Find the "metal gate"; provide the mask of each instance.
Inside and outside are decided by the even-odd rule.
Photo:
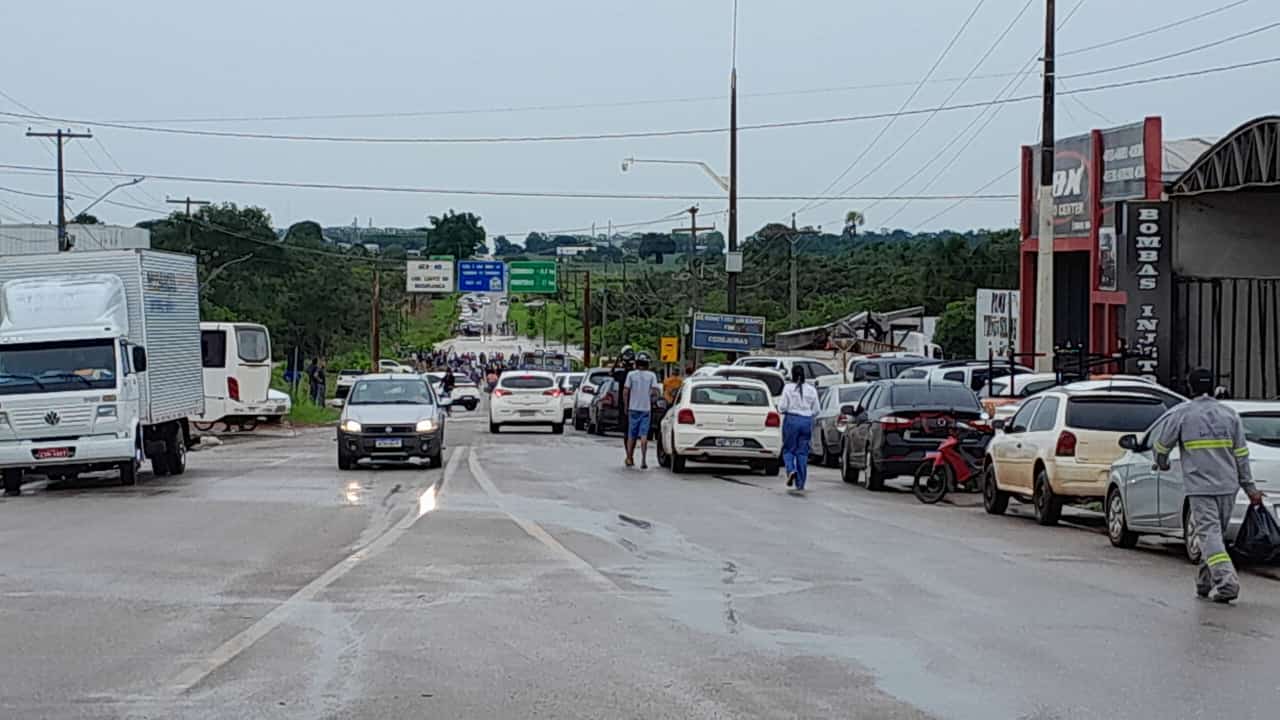
[[[1175,277],[1175,322],[1173,327],[1174,383],[1180,387],[1191,370],[1200,367],[1209,368],[1235,399],[1268,399],[1280,396],[1280,278],[1215,278]]]

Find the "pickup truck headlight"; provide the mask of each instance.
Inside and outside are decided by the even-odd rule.
[[[419,433],[430,433],[435,431],[438,426],[437,422],[433,419],[419,420],[416,426],[416,431]]]
[[[362,425],[358,422],[351,419],[347,419],[342,422],[340,429],[345,432],[352,433],[359,433],[362,429]]]
[[[113,419],[117,418],[117,406],[113,405],[100,405],[97,407],[96,414],[97,418],[102,419]]]

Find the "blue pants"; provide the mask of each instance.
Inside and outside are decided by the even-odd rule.
[[[789,414],[784,417],[782,430],[783,442],[783,459],[787,473],[796,473],[795,485],[797,489],[804,489],[807,479],[807,469],[810,443],[813,426],[813,418]]]

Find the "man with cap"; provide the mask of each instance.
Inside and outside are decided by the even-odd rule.
[[[1239,596],[1238,576],[1225,547],[1223,535],[1228,526],[1238,490],[1243,488],[1253,504],[1261,504],[1263,495],[1253,482],[1248,449],[1243,424],[1236,412],[1213,397],[1214,379],[1210,370],[1198,369],[1189,374],[1188,383],[1193,399],[1171,410],[1153,443],[1158,470],[1169,471],[1169,455],[1175,447],[1180,448],[1184,486],[1189,505],[1189,526],[1183,531],[1196,534],[1201,551],[1197,583],[1197,595],[1221,603],[1230,603]]]

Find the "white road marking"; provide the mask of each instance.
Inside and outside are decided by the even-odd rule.
[[[204,659],[180,673],[168,687],[170,696],[179,696],[186,693],[214,672],[230,662],[287,620],[302,604],[312,601],[318,594],[348,573],[360,563],[373,557],[392,545],[410,529],[419,518],[437,506],[441,489],[455,473],[467,449],[464,445],[453,451],[440,483],[434,483],[424,490],[418,501],[418,511],[410,510],[403,519],[374,540],[345,558],[303,587],[257,621],[225,642]]]
[[[614,582],[581,557],[564,546],[536,522],[524,519],[511,512],[506,506],[503,493],[496,488],[481,465],[475,453],[470,453],[468,460],[472,475],[485,493],[490,496],[501,511],[505,514],[525,532],[561,557],[585,575],[595,584],[607,591],[616,592],[622,590]]]

